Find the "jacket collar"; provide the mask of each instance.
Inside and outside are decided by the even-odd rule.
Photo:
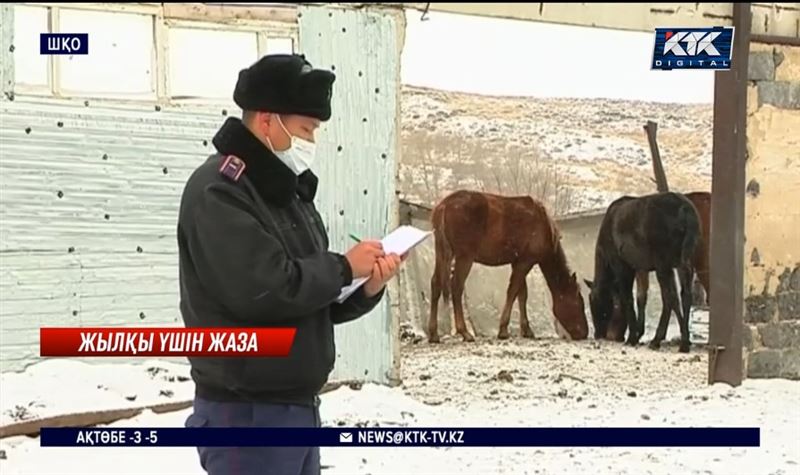
[[[219,153],[223,155],[235,155],[244,161],[246,166],[244,172],[254,185],[256,189],[265,201],[284,206],[288,204],[296,195],[306,202],[312,202],[317,192],[318,178],[310,170],[304,171],[299,177],[290,169],[271,151],[237,118],[229,117],[218,131],[211,141]]]

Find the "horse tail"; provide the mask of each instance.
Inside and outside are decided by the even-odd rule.
[[[682,208],[684,227],[684,235],[681,250],[681,260],[682,264],[686,264],[691,263],[694,257],[698,243],[701,237],[701,229],[698,214],[693,204],[689,201],[689,205]]]
[[[449,301],[451,292],[450,286],[452,270],[453,253],[445,231],[445,206],[441,204],[434,208],[431,219],[434,231],[436,264],[434,278],[438,280],[442,292],[442,296],[445,303]]]

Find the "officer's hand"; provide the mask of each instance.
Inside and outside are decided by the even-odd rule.
[[[377,259],[384,256],[381,241],[362,241],[351,248],[345,255],[351,267],[353,274],[353,278],[357,278],[370,276]]]
[[[372,297],[378,294],[389,280],[395,276],[400,267],[400,263],[404,260],[406,256],[401,257],[393,253],[387,256],[379,258],[374,264],[370,279],[364,285],[365,293],[367,297]]]

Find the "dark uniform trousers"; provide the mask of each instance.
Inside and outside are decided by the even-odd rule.
[[[321,473],[319,447],[198,447],[201,466],[210,475],[317,475]],[[185,426],[191,428],[210,427],[320,427],[319,398],[314,398],[313,406],[235,402],[217,402],[194,397],[194,412],[186,419]]]

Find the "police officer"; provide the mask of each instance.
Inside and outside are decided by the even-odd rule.
[[[332,115],[330,101],[335,76],[331,71],[316,69],[300,55],[268,55],[240,72],[232,99],[244,111],[242,119],[228,118],[212,139],[216,152],[194,171],[185,186],[180,207],[178,230],[180,265],[181,312],[186,327],[250,327],[289,326],[298,329],[288,358],[189,358],[196,390],[193,411],[186,423],[186,427],[320,427],[318,395],[335,363],[334,325],[355,320],[375,307],[384,295],[386,282],[395,275],[402,260],[394,254],[385,255],[378,241],[363,241],[342,255],[330,251],[326,229],[313,203],[319,181],[310,168],[315,157],[315,130]],[[200,464],[210,474],[253,474],[300,475],[320,473],[319,448],[243,447],[199,447]],[[371,276],[364,286],[341,304],[335,302],[340,290],[355,278]]]

